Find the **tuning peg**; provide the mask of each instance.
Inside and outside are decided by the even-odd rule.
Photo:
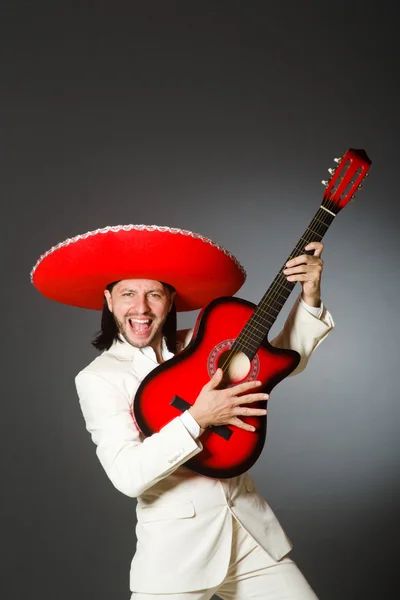
[[[333,176],[336,170],[336,168],[328,168],[328,172]]]
[[[353,195],[352,197],[351,195],[350,202],[354,202],[355,200],[355,195]]]
[[[326,188],[329,184],[329,180],[322,180],[321,182]]]
[[[360,190],[361,190],[363,186],[364,185],[360,184],[357,189]]]
[[[334,161],[339,164],[341,161],[343,157],[341,155],[340,157],[334,158]]]

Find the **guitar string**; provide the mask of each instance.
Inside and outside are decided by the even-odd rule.
[[[294,251],[303,249],[298,248],[301,239],[306,242],[306,246],[313,240],[313,233],[322,239],[328,229],[332,223],[333,219],[329,222],[321,221],[317,216],[323,216],[322,209],[330,214],[334,217],[338,214],[328,210],[337,206],[337,201],[330,200],[327,198],[323,197],[321,206],[316,213],[310,224],[313,224],[315,220],[322,224],[315,227],[320,231],[316,231],[308,227],[305,233],[306,237],[301,237],[298,244],[294,247]],[[261,309],[259,312],[262,319],[266,321],[272,327],[276,318],[265,310],[265,304],[267,304],[267,308],[274,310],[279,314],[280,310],[276,308],[271,304],[278,304],[281,308],[283,305],[277,299],[276,292],[278,292],[278,296],[284,297],[280,292],[284,289],[290,293],[294,287],[290,290],[284,286],[280,278],[286,283],[287,279],[280,271],[275,279],[275,285],[271,288],[269,296],[264,303],[260,302]],[[252,335],[254,336],[255,331],[259,331],[253,323],[258,325],[265,326],[265,324],[257,320],[255,313],[251,316],[242,331],[245,330],[244,336],[242,333],[242,347],[253,352],[259,348],[259,343],[256,342],[256,349],[251,347]],[[241,350],[235,350],[229,353],[228,357],[222,367],[222,369],[227,369],[233,359]],[[268,314],[273,320],[271,324],[268,318],[263,319],[262,314]],[[292,252],[288,259],[291,260],[294,256]],[[311,238],[307,240],[307,236],[311,234]],[[251,345],[246,347],[246,342]],[[326,230],[321,235],[324,228]],[[295,284],[297,282],[289,282]]]
[[[280,271],[275,279],[275,283],[271,289],[268,298],[261,302],[258,308],[259,316],[262,320],[257,320],[257,315],[253,314],[251,320],[247,325],[242,340],[247,349],[254,351],[251,336],[260,338],[256,342],[257,348],[265,335],[261,338],[255,333],[257,329],[256,325],[259,325],[265,329],[265,320],[271,326],[279,313],[283,304],[279,302],[278,297],[286,299],[281,290],[285,290],[290,293],[294,286],[290,289],[283,284],[287,282],[286,276]],[[289,256],[289,260],[295,255],[297,250],[300,254],[304,247],[298,248],[301,240],[307,244],[315,240],[314,236],[317,235],[322,239],[324,234],[332,223],[332,219],[328,222],[317,220],[323,225],[315,228],[319,230],[317,232],[309,226],[305,233],[305,237],[302,236],[291,255]],[[265,309],[274,310],[277,314],[273,315]],[[272,324],[268,318],[262,315],[268,315],[273,319]],[[320,208],[315,215],[320,214]],[[315,217],[310,223],[313,224]],[[280,308],[276,308],[277,304]]]
[[[285,287],[280,279],[283,277],[281,271],[280,271],[275,279],[275,283],[270,291],[269,298],[271,302],[266,306],[279,314],[279,310],[270,304],[275,303],[282,307],[283,305],[277,299],[277,291],[279,296],[284,297],[280,292],[284,289],[289,292],[293,291]],[[307,237],[302,236],[289,257],[289,261],[297,251],[302,250],[298,247],[301,239],[306,242],[306,245],[312,241],[313,235],[317,235],[322,239],[322,229],[319,225],[318,229],[321,231],[316,231],[308,227],[305,233]],[[251,335],[257,328],[249,320],[244,327],[247,329],[242,337],[244,347],[246,347],[246,342],[250,344],[247,349],[254,351],[254,348],[251,348]],[[274,319],[275,317],[265,310],[265,301],[263,305],[262,300],[258,308],[261,314],[267,314]],[[236,352],[234,351],[228,358],[222,367],[223,369],[228,367]],[[254,323],[262,326],[266,324],[259,321],[258,322],[253,313],[252,318]],[[325,222],[320,221],[326,231],[330,224]],[[321,209],[319,209],[316,214],[319,214]],[[307,238],[311,234],[310,240]],[[286,277],[284,281],[286,284]],[[310,222],[313,223],[314,219]],[[268,319],[265,320],[269,323]]]
[[[259,307],[260,316],[267,314],[273,319],[275,319],[277,315],[273,315],[266,310],[267,308],[279,314],[281,308],[283,307],[284,303],[279,302],[278,297],[284,298],[284,296],[281,292],[285,290],[290,293],[293,290],[284,285],[287,281],[286,276],[283,276],[282,272],[280,271],[275,279],[276,279],[275,285],[271,288],[269,296],[270,303],[260,301]],[[302,236],[294,250],[294,254],[297,249],[300,252],[303,248],[299,248],[300,240],[306,241],[306,245],[312,241],[315,241],[314,236],[318,235],[322,240],[323,236],[321,233],[308,228],[306,234],[311,235],[310,240]],[[261,321],[257,320],[255,312],[252,317],[254,323],[262,326],[266,324]],[[250,323],[248,330],[253,329],[253,334],[257,327],[254,328]],[[324,227],[326,231],[330,224],[324,223]],[[289,261],[293,256],[293,252],[289,257]],[[248,336],[244,338],[244,342],[248,340]],[[272,325],[267,318],[265,320],[271,325]],[[274,304],[279,306],[279,309],[274,306]],[[280,277],[282,281],[278,281]],[[287,282],[290,283],[295,283],[293,282]]]
[[[254,313],[248,321],[243,329],[240,344],[244,348],[254,352],[255,348],[252,348],[252,342],[254,338],[259,336],[255,333],[257,329],[256,325],[265,326],[265,320],[272,326],[268,318],[262,319],[262,315],[269,315],[272,319],[276,318],[268,312],[267,308],[274,310],[279,314],[279,310],[273,306],[274,303],[283,306],[277,299],[277,296],[285,297],[281,293],[283,289],[287,291],[292,292],[283,283],[287,282],[286,276],[282,276],[281,270],[275,280],[275,282],[271,290],[268,298],[269,302],[261,301],[258,307],[259,315],[264,322],[258,321]],[[222,366],[223,370],[228,368],[234,358],[240,350],[235,350],[230,353]],[[321,232],[309,231],[307,229],[306,237],[301,237],[300,240],[307,241],[306,245],[312,241],[313,234],[317,234],[322,240]],[[297,252],[301,250],[298,243],[292,252],[289,256],[289,261]],[[327,223],[324,223],[324,228],[327,228]],[[311,238],[307,238],[311,233]],[[259,346],[256,341],[257,346]]]
[[[325,196],[323,196],[322,203],[319,208],[311,222],[312,225],[314,221],[317,221],[322,225],[322,229],[320,229],[321,226],[319,225],[316,227],[317,231],[315,231],[309,227],[307,228],[305,233],[307,238],[307,236],[309,233],[318,235],[322,240],[324,238],[323,237],[328,230],[334,219],[337,215],[339,211],[337,213],[333,212],[331,212],[332,217],[334,218],[327,223],[323,221],[320,221],[317,217],[317,215],[323,216],[323,212],[319,215],[319,212],[324,210],[325,208],[325,212],[330,212],[330,208],[333,211],[334,206],[337,206],[337,201],[329,200],[329,198],[325,198]],[[294,284],[292,288],[290,290],[283,285],[283,283],[279,282],[279,279],[284,276],[283,275],[282,270],[280,270],[277,275],[275,279],[276,279],[276,285],[271,288],[270,296],[270,298],[273,291],[274,295],[278,290],[278,297],[280,294],[283,299],[284,297],[284,303],[288,299],[279,293],[281,290],[282,292],[282,288],[289,292],[289,295],[294,288],[297,282],[289,282]],[[262,325],[262,323],[260,323],[254,318],[255,314],[255,310],[253,314],[250,318],[246,323],[244,329],[243,327],[242,332],[248,325],[248,339],[251,335],[251,331],[250,333],[251,327],[253,330],[253,334],[255,330],[256,329],[252,325],[251,320],[253,320],[258,323],[256,324]],[[239,352],[235,351],[234,352],[230,352],[228,359],[224,364],[222,368],[223,370],[229,366],[233,359],[237,354]],[[276,304],[277,304],[282,308],[283,304],[279,303],[276,296],[271,298],[272,302]],[[268,298],[266,299],[268,308],[273,308],[271,309],[275,310],[279,315],[280,309],[278,311],[274,306],[270,307],[269,305],[271,302],[268,302]],[[358,184],[361,182],[365,175],[364,174],[364,170],[360,173],[364,176],[359,180]],[[311,239],[309,241],[304,238],[299,239],[304,239],[304,241],[308,241],[306,245],[312,241],[316,241]],[[273,322],[269,324],[271,327],[274,323],[274,316],[270,315],[273,319]],[[321,233],[317,230],[323,231],[325,228],[325,232],[321,235]],[[348,165],[347,172],[351,166],[352,166],[350,161],[349,167]],[[299,245],[297,244],[294,249],[294,253]],[[257,345],[255,352],[257,352],[259,345]],[[286,276],[283,277],[285,277],[284,281],[286,284],[287,278],[286,280]],[[348,161],[342,161],[345,165]],[[355,172],[357,173],[357,172],[360,167],[359,166]],[[290,255],[289,260],[291,260],[292,256],[292,255]],[[253,353],[254,349],[249,348]],[[351,176],[351,179],[354,175],[354,172]],[[269,319],[266,319],[268,323],[269,323]],[[245,334],[244,338],[246,341],[246,336]],[[262,303],[262,299],[260,303],[258,306]],[[339,188],[339,186],[336,191],[337,192]],[[342,178],[343,180],[344,176],[344,174]],[[325,200],[325,204],[324,206],[324,202]],[[326,217],[326,213],[324,216]],[[275,318],[278,316],[277,314]],[[285,265],[283,266],[286,266],[286,262]],[[293,250],[292,253],[293,254]]]
[[[264,309],[267,308],[274,310],[279,314],[280,311],[273,306],[270,306],[271,303],[276,303],[282,307],[283,305],[278,302],[276,294],[284,289],[290,293],[294,287],[290,290],[283,285],[287,280],[280,270],[270,291],[269,298],[265,300],[271,302],[267,302],[267,307],[262,306],[262,300],[258,306],[258,307],[261,314],[267,314],[273,319],[277,318]],[[301,237],[298,243],[290,255],[288,260],[291,260],[295,256],[296,250],[301,251],[302,248],[298,247],[301,240],[306,241],[306,245],[312,241],[313,235],[317,235],[322,239],[324,234],[320,235],[325,227],[326,232],[333,221],[329,223],[320,220],[317,216],[323,216],[324,199],[323,197],[322,203],[315,216],[309,225],[314,224],[315,220],[322,224],[316,227],[317,231],[314,230],[308,227],[305,232],[305,237]],[[251,320],[260,325],[264,324],[256,320],[254,312],[252,316],[247,322],[244,328],[245,332],[242,338],[242,347],[251,351],[253,353],[255,349],[251,347],[252,335],[258,329],[252,324]],[[228,357],[225,361],[221,368],[225,370],[228,368],[234,358],[241,350],[235,350],[229,353]],[[325,208],[332,209],[336,206],[335,202],[328,199],[325,205]],[[271,324],[268,319],[264,319],[272,326],[274,320]],[[311,238],[307,240],[307,238],[311,233]],[[283,282],[278,280],[283,277]],[[258,350],[259,345],[256,341]],[[297,282],[289,282],[294,284]],[[336,216],[337,213],[331,216]]]
[[[324,214],[319,212],[324,210],[330,214],[335,218],[338,213],[331,212],[329,209],[333,209],[337,205],[337,201],[331,200],[328,198],[323,197],[320,207],[310,224],[313,224],[315,220],[322,224],[322,229],[325,229],[325,233],[321,235],[321,227],[320,225],[315,228],[320,230],[320,231],[316,231],[308,227],[305,233],[306,236],[311,233],[311,237],[309,241],[306,237],[301,237],[299,241],[302,240],[307,242],[306,245],[312,241],[313,234],[318,236],[322,239],[328,229],[332,223],[333,219],[327,223],[317,218],[317,215],[321,216]],[[289,282],[294,284],[290,290],[284,286],[282,282],[278,280],[284,277],[283,282],[287,282],[286,276],[284,276],[280,270],[277,276],[275,284],[270,291],[269,298],[266,299],[267,303],[267,308],[274,310],[279,314],[280,310],[271,305],[272,303],[277,304],[282,307],[283,305],[277,299],[276,294],[277,290],[279,295],[284,299],[284,295],[279,293],[283,288],[290,293],[295,286],[295,282]],[[253,322],[262,326],[266,324],[256,320],[255,312],[242,329],[246,331],[242,337],[242,347],[251,351],[252,352],[256,351],[259,347],[259,343],[256,342],[256,349],[252,348],[251,345],[252,337],[257,329],[253,324]],[[229,353],[228,357],[222,367],[223,370],[229,366],[234,358],[241,350],[235,350]],[[267,314],[274,320],[271,324],[268,319],[264,319],[272,326],[277,315],[275,317],[266,311],[262,304],[262,300],[257,308],[261,307],[260,314]],[[360,167],[356,168],[351,175],[352,178],[357,172]],[[299,249],[297,244],[294,249],[294,253],[297,249],[299,252],[304,248]],[[288,259],[291,260],[294,256],[292,252]],[[343,159],[343,164],[346,165],[348,161]],[[346,171],[347,172],[352,165],[350,163]],[[246,342],[250,344],[250,346],[246,346]]]
[[[286,289],[289,293],[293,290],[288,288],[283,284],[287,282],[286,277],[279,272],[275,282],[271,289],[267,299],[261,301],[256,310],[246,324],[242,331],[240,345],[245,349],[255,352],[254,344],[259,348],[260,337],[257,332],[263,333],[262,329],[258,329],[257,324],[261,327],[265,327],[265,320],[271,327],[280,311],[275,305],[283,307],[283,304],[279,302],[278,297],[285,298],[281,291]],[[222,368],[227,368],[233,358],[241,350],[237,350],[232,353],[233,356],[228,358]],[[312,241],[316,232],[311,232],[310,240],[304,237],[299,238],[307,243],[306,245]],[[301,250],[297,244],[294,250]],[[271,314],[268,310],[276,312],[276,315]],[[289,256],[289,260],[294,256],[293,252]],[[271,323],[267,315],[273,319]],[[321,233],[316,234],[322,239]],[[261,338],[261,342],[265,335],[265,333]]]

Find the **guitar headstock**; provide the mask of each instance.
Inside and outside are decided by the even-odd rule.
[[[368,171],[371,165],[371,161],[364,150],[360,149],[349,149],[342,157],[334,159],[338,167],[328,169],[331,175],[330,179],[322,182],[326,187],[323,197],[322,206],[336,214],[350,201],[354,199],[356,191],[362,187],[362,181],[368,175]]]

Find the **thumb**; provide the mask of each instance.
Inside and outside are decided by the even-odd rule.
[[[223,370],[220,368],[218,368],[210,380],[203,388],[207,391],[214,390],[219,384],[222,380],[223,376]]]

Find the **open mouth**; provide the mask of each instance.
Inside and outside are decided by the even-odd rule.
[[[146,335],[150,331],[152,324],[153,320],[148,318],[147,319],[131,318],[128,320],[131,331],[136,335]]]

